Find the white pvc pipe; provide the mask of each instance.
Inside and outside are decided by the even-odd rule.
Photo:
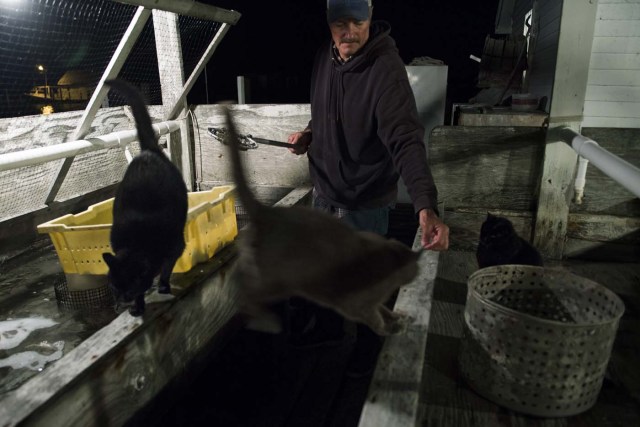
[[[126,145],[138,140],[137,131],[133,128],[132,130],[120,131],[97,137],[58,144],[10,153],[0,154],[0,171],[10,170],[26,166],[31,166],[51,161],[79,155],[85,153],[113,147],[126,147]],[[176,131],[180,129],[179,121],[173,120],[153,124],[153,128],[156,135],[161,136]]]
[[[569,143],[572,147],[580,156],[585,158],[604,173],[634,194],[635,196],[640,198],[640,169],[603,148],[594,141],[577,133],[569,128],[563,128],[561,131],[562,138],[565,142]]]
[[[589,161],[588,159],[579,156],[579,163],[575,181],[575,193],[574,202],[581,205],[584,194],[584,189],[586,182],[586,176],[587,168]]]
[[[237,86],[238,100],[238,104],[245,104],[246,102],[245,81],[245,77],[243,76],[237,76]]]

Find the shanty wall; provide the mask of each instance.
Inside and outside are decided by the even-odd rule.
[[[480,227],[488,212],[508,217],[522,237],[531,240],[539,202],[539,187],[545,155],[545,129],[538,127],[506,127],[442,126],[432,131],[429,148],[429,161],[446,211],[445,220],[451,228],[451,242],[454,249],[474,250],[479,237]],[[574,202],[572,188],[566,189],[570,207],[563,256],[605,260],[636,261],[640,258],[640,200],[591,164],[587,173],[585,195],[581,204]],[[636,165],[640,165],[640,132],[635,129],[593,129],[585,129],[585,135],[592,138],[609,151]]]

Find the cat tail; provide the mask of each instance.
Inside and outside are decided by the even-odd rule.
[[[140,145],[142,150],[148,150],[158,152],[162,152],[158,144],[158,140],[152,128],[152,122],[142,96],[136,87],[124,80],[120,79],[113,79],[105,81],[105,84],[116,90],[121,95],[125,98],[126,102],[130,105],[135,121]]]
[[[229,146],[233,177],[236,188],[236,192],[242,205],[245,209],[249,217],[255,219],[259,218],[258,212],[260,205],[250,189],[246,180],[239,147],[239,139],[229,108],[223,106],[226,123],[227,131],[225,144]]]

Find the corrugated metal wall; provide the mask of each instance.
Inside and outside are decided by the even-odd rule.
[[[640,128],[640,0],[599,0],[585,102],[583,127]]]

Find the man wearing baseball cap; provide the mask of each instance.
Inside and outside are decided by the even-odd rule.
[[[387,235],[389,211],[396,201],[398,178],[402,176],[413,204],[422,233],[422,246],[428,250],[447,250],[449,242],[449,229],[439,218],[437,208],[437,190],[426,157],[423,126],[419,118],[415,101],[404,64],[390,35],[390,25],[384,21],[372,21],[372,0],[327,0],[327,20],[332,38],[317,51],[311,77],[311,120],[306,128],[289,136],[290,150],[296,154],[308,154],[311,179],[314,185],[313,206],[329,212],[358,229]],[[365,364],[363,354],[375,363],[376,346],[360,345],[362,340],[371,342],[372,331],[360,324],[354,357],[356,363],[350,363],[354,369],[369,373],[374,363]],[[329,336],[341,327],[330,326],[332,315],[318,307],[312,317],[316,335]]]

